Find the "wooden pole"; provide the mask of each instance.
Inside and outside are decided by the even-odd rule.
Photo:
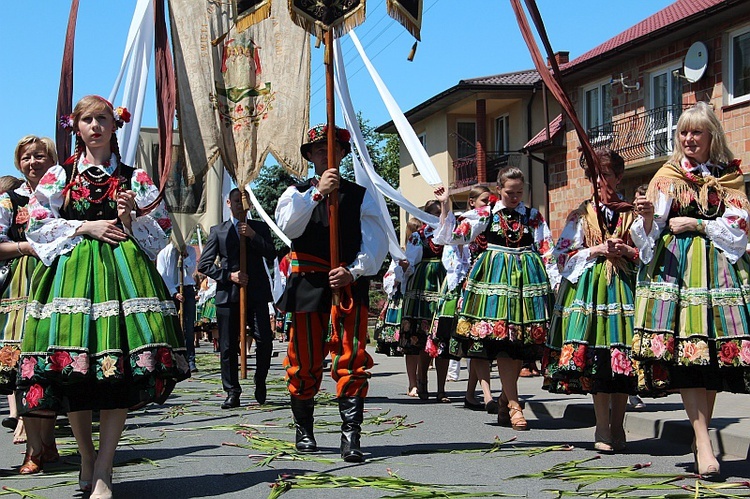
[[[180,324],[180,330],[183,331],[183,338],[184,336],[184,323],[185,325],[184,316],[184,263],[183,250],[178,248],[179,255],[178,258],[178,270],[179,274],[178,279],[178,292],[183,298],[179,305],[179,313],[178,313]]]
[[[246,340],[247,318],[247,290],[246,286],[240,286],[239,321],[240,359],[240,379],[247,379],[247,363]],[[247,273],[246,242],[246,238],[239,234],[240,247],[239,251],[240,257],[240,272]],[[244,189],[242,192],[243,206],[248,207]],[[245,212],[245,220],[239,221],[245,223],[246,221],[246,210]]]
[[[327,132],[327,151],[328,169],[338,169],[339,165],[336,156],[336,141],[334,87],[333,45],[334,37],[333,30],[329,29],[325,34],[325,53],[324,58],[326,82]],[[339,221],[338,212],[339,204],[338,189],[334,189],[328,196],[330,247],[330,260],[331,270],[340,266],[339,251]],[[339,305],[339,294],[337,290],[333,290],[333,305]]]

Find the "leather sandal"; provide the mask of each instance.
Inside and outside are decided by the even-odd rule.
[[[522,410],[520,406],[516,407],[509,405],[510,426],[513,430],[520,431],[525,431],[529,430],[528,423],[523,414]]]
[[[24,461],[22,465],[19,470],[19,474],[33,474],[38,473],[42,471],[42,453],[35,456],[27,452],[25,455]]]
[[[602,436],[597,432],[595,432],[594,439],[594,448],[597,452],[605,454],[613,454],[615,451],[614,447],[611,442],[611,439],[607,439]]]

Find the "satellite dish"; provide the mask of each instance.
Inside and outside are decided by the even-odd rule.
[[[687,81],[694,83],[701,79],[705,72],[708,64],[708,50],[706,46],[703,42],[698,41],[691,45],[684,59],[683,73]]]

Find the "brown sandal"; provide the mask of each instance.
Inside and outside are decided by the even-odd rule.
[[[30,454],[26,452],[24,461],[22,465],[19,470],[19,474],[33,474],[38,473],[42,471],[42,455],[41,453],[35,456]]]
[[[513,430],[520,431],[525,431],[529,430],[528,424],[523,414],[521,407],[509,406],[510,425]]]

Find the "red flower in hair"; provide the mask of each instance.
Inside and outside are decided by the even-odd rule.
[[[131,113],[124,107],[121,106],[114,109],[113,113],[117,121],[121,121],[125,123],[129,123],[131,118]]]

